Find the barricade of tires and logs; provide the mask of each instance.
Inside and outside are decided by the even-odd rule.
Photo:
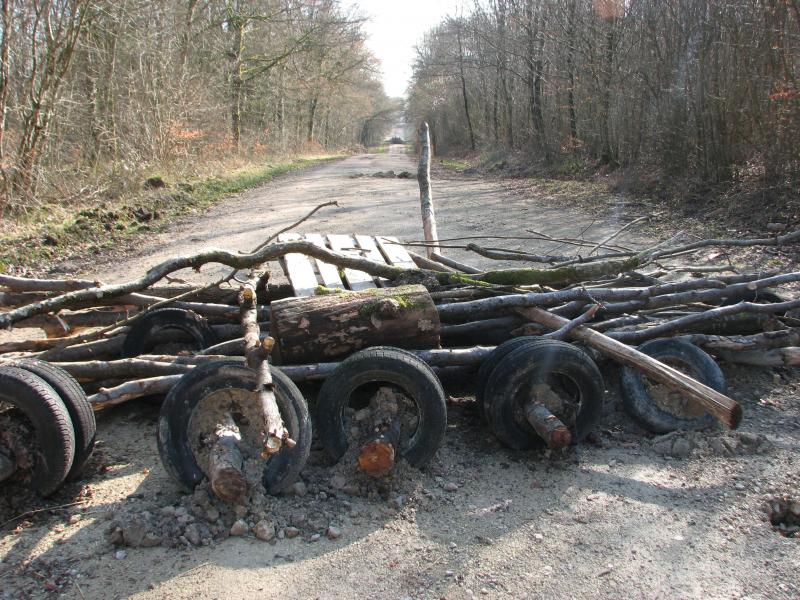
[[[584,256],[544,256],[473,246],[469,249],[490,258],[538,263],[540,267],[480,271],[428,252],[451,267],[414,254],[418,269],[381,264],[306,242],[266,243],[248,255],[216,250],[165,261],[131,282],[108,284],[90,280],[49,280],[0,276],[0,328],[41,328],[48,337],[0,343],[0,479],[23,479],[44,496],[54,491],[68,478],[79,477],[95,441],[94,412],[144,396],[164,397],[156,435],[165,470],[188,491],[206,478],[221,499],[234,502],[258,481],[271,494],[287,489],[305,465],[313,438],[308,403],[296,384],[321,381],[313,408],[315,432],[331,461],[346,460],[375,478],[390,472],[399,459],[424,467],[444,440],[448,412],[440,375],[469,373],[476,378],[475,397],[488,427],[504,445],[520,450],[546,446],[555,450],[582,442],[602,415],[605,384],[597,361],[621,366],[623,404],[634,420],[652,432],[740,425],[742,407],[726,394],[725,381],[715,359],[766,366],[792,366],[800,360],[800,329],[793,314],[800,304],[775,290],[800,281],[800,272],[725,273],[725,267],[684,268],[695,252],[728,247],[793,245],[800,240],[799,232],[764,239],[702,241],[679,245],[673,240],[637,252],[604,241],[579,245],[593,250]],[[340,269],[354,269],[385,280],[383,288],[354,292],[320,288],[314,296],[293,297],[285,285],[271,285],[265,265],[290,253],[306,254]],[[231,272],[208,285],[169,284],[181,269],[199,270],[210,263],[224,264]]]

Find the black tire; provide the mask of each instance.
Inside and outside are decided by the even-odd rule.
[[[487,420],[485,404],[485,394],[486,386],[493,370],[503,359],[507,355],[522,346],[545,339],[540,336],[521,336],[504,342],[495,348],[482,362],[478,371],[475,396],[481,415]]]
[[[185,490],[192,491],[205,476],[198,465],[191,448],[188,428],[193,411],[203,397],[215,391],[227,388],[231,389],[254,390],[257,375],[240,361],[214,361],[200,366],[183,376],[166,397],[160,411],[157,440],[159,452],[165,469]],[[277,494],[287,489],[295,480],[305,465],[310,451],[312,434],[311,423],[306,402],[296,385],[275,366],[271,369],[275,390],[276,399],[287,430],[296,443],[294,448],[284,448],[266,462],[262,480],[267,493]]]
[[[397,386],[415,402],[419,416],[417,428],[412,436],[400,451],[401,456],[412,466],[421,467],[428,463],[443,441],[447,424],[446,397],[438,377],[426,363],[411,353],[400,349],[385,347],[374,347],[355,353],[341,363],[325,381],[317,397],[317,426],[323,446],[330,459],[337,462],[347,451],[348,443],[344,413],[354,391],[367,384],[383,382]]]
[[[485,393],[485,403],[489,424],[498,439],[504,444],[514,449],[523,450],[543,446],[544,442],[535,432],[524,416],[523,408],[530,399],[532,386],[556,378],[575,398],[577,405],[571,418],[560,414],[556,415],[569,427],[574,443],[582,442],[600,418],[603,405],[604,387],[602,376],[594,361],[583,351],[571,344],[555,340],[547,339],[522,345],[507,355],[494,369],[488,380]]]
[[[43,496],[51,495],[62,485],[71,468],[75,452],[75,437],[68,410],[54,389],[38,376],[19,367],[3,365],[0,369],[0,402],[7,403],[19,409],[27,418],[35,430],[36,439],[41,452],[34,464],[30,485]]]
[[[191,337],[197,350],[201,350],[217,343],[217,337],[209,326],[205,318],[191,311],[177,308],[162,308],[148,313],[134,323],[125,338],[122,348],[122,356],[128,358],[138,356],[148,351],[148,342],[152,335],[160,330],[175,329],[185,332]]]
[[[75,454],[71,469],[66,479],[70,481],[79,479],[84,470],[85,466],[93,451],[96,437],[96,422],[94,413],[84,391],[78,383],[70,374],[60,367],[44,361],[33,359],[14,360],[14,364],[38,376],[54,389],[68,410],[73,426],[75,437]]]
[[[654,433],[666,433],[677,430],[696,430],[708,428],[715,424],[715,418],[707,413],[695,418],[682,418],[657,405],[648,392],[644,376],[638,371],[629,367],[623,367],[621,371],[621,392],[623,405],[627,413],[644,428]],[[662,338],[649,341],[639,346],[638,350],[655,359],[666,362],[708,386],[724,394],[727,388],[724,376],[715,361],[704,351],[688,342],[667,338]]]

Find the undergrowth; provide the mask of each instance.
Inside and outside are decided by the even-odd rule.
[[[75,257],[88,257],[134,236],[158,231],[178,218],[207,208],[226,197],[260,185],[288,172],[311,166],[337,157],[331,155],[280,159],[269,163],[247,164],[228,170],[228,165],[216,165],[216,174],[211,170],[185,177],[153,172],[140,179],[137,185],[115,193],[109,190],[66,204],[55,199],[47,201],[27,212],[3,216],[3,227],[0,236],[0,271],[21,274],[40,271],[56,262]]]

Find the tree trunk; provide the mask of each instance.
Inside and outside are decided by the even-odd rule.
[[[362,292],[340,293],[312,297],[292,298],[274,302],[271,306],[270,334],[276,339],[276,357],[284,364],[297,364],[330,360],[346,356],[368,346],[384,345],[421,349],[438,347],[440,342],[440,324],[436,308],[425,287],[414,285],[394,288],[366,290]]]
[[[461,24],[460,22],[457,31],[457,36],[459,48],[459,72],[461,84],[463,104],[467,123],[471,149],[475,152],[476,148],[475,138],[470,113],[469,101],[468,99],[464,66],[464,54],[461,30]]]
[[[231,64],[231,96],[230,101],[231,123],[231,140],[235,151],[239,153],[241,141],[241,116],[243,87],[242,70],[242,55],[244,48],[244,19],[237,16],[229,18],[228,23],[232,36],[232,45],[230,54]]]
[[[316,112],[318,104],[318,99],[315,95],[309,102],[309,113],[307,127],[307,140],[309,143],[314,141]]]

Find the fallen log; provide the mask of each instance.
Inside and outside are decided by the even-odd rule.
[[[782,348],[767,350],[750,350],[732,351],[717,349],[708,351],[726,362],[740,364],[745,364],[754,366],[771,367],[791,367],[800,365],[800,347],[786,347]]]
[[[466,264],[460,262],[436,252],[431,252],[430,255],[431,259],[456,271],[471,274],[476,274],[481,273],[481,270]]]
[[[389,345],[404,348],[427,348],[438,347],[440,342],[440,325],[435,305],[422,285],[349,292],[309,297],[291,298],[274,302],[271,306],[270,334],[276,341],[276,360],[281,364],[298,364],[330,360],[348,355],[360,349],[377,345]]]
[[[608,336],[627,343],[636,344],[651,339],[673,335],[678,332],[684,331],[688,328],[696,326],[700,323],[712,321],[717,318],[744,313],[754,313],[769,314],[782,313],[795,308],[800,308],[800,300],[770,304],[758,304],[747,302],[742,302],[732,305],[719,307],[675,319],[637,331],[627,332],[609,332]]]
[[[244,459],[237,445],[241,442],[241,434],[231,415],[227,414],[223,420],[217,427],[214,433],[209,458],[208,476],[213,492],[222,500],[229,503],[237,503],[247,490],[247,483],[244,471]]]
[[[794,346],[800,346],[800,328],[793,328],[784,330],[772,331],[746,336],[726,336],[694,334],[679,337],[684,340],[699,346],[712,353],[717,350],[730,352],[771,349]]]
[[[524,406],[525,415],[527,420],[542,440],[547,444],[548,448],[553,449],[565,448],[571,444],[572,440],[571,433],[564,423],[549,411],[547,407],[541,404],[537,404],[532,401]]]
[[[742,410],[740,405],[730,398],[697,381],[685,374],[607,336],[591,329],[584,324],[573,329],[569,336],[582,342],[621,363],[639,370],[649,377],[662,384],[683,394],[730,428],[737,428],[742,418]],[[569,323],[568,320],[538,308],[522,308],[517,311],[525,317],[556,330]]]
[[[133,399],[148,395],[165,394],[179,381],[182,375],[168,375],[170,376],[154,377],[130,381],[112,388],[102,388],[96,393],[88,396],[88,400],[93,410],[97,411],[121,404]]]

